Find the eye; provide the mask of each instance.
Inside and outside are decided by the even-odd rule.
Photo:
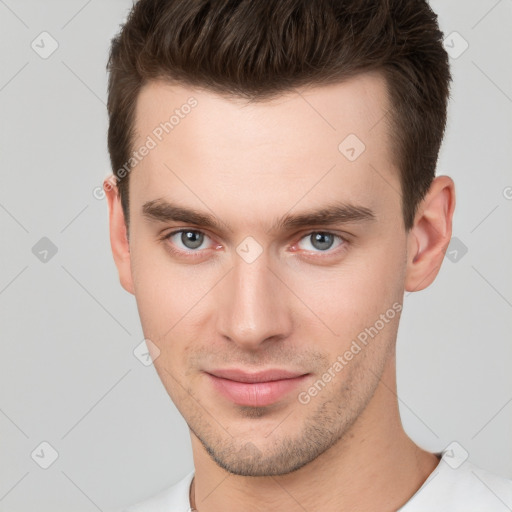
[[[297,245],[302,249],[315,252],[319,251],[321,252],[325,252],[331,249],[341,246],[345,241],[341,236],[327,232],[312,232],[301,239]],[[302,242],[306,240],[306,243]]]
[[[171,242],[176,247],[183,252],[189,252],[187,251],[198,252],[196,249],[200,249],[203,244],[209,237],[200,231],[188,229],[184,229],[170,233],[165,238]],[[204,249],[208,247],[203,247]]]

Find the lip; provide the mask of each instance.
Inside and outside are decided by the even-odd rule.
[[[306,378],[308,374],[299,373],[281,369],[271,369],[252,373],[237,369],[224,369],[220,370],[213,370],[206,372],[214,388],[229,400],[237,405],[259,407],[267,406],[277,402],[282,399],[294,389]]]

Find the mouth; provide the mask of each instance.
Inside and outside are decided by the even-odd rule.
[[[309,374],[294,372],[282,369],[271,369],[252,373],[237,369],[221,369],[205,372],[215,390],[234,404],[242,406],[261,407],[273,404],[283,399],[301,384]]]

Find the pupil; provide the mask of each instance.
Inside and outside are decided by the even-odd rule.
[[[317,234],[311,235],[312,239],[312,244],[316,249],[323,250],[329,249],[333,243],[333,238],[330,234],[326,233],[315,233]]]
[[[193,231],[182,232],[181,239],[185,246],[190,249],[194,249],[201,246],[203,240],[203,236],[201,233]]]

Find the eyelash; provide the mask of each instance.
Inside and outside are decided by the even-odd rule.
[[[311,258],[326,258],[330,256],[337,255],[347,249],[348,239],[338,234],[327,231],[315,230],[302,235],[299,239],[293,246],[297,245],[301,241],[306,238],[311,236],[311,235],[320,233],[325,235],[329,235],[342,242],[338,246],[333,249],[329,249],[325,251],[314,251],[307,256]],[[205,251],[205,249],[183,251],[175,248],[172,244],[168,243],[167,246],[168,250],[172,253],[179,256],[185,256],[189,258],[195,258],[202,257],[201,253]],[[210,238],[207,234],[200,230],[196,229],[179,229],[181,230],[176,230],[161,237],[163,241],[168,242],[174,235],[182,233],[191,232],[198,233]]]

